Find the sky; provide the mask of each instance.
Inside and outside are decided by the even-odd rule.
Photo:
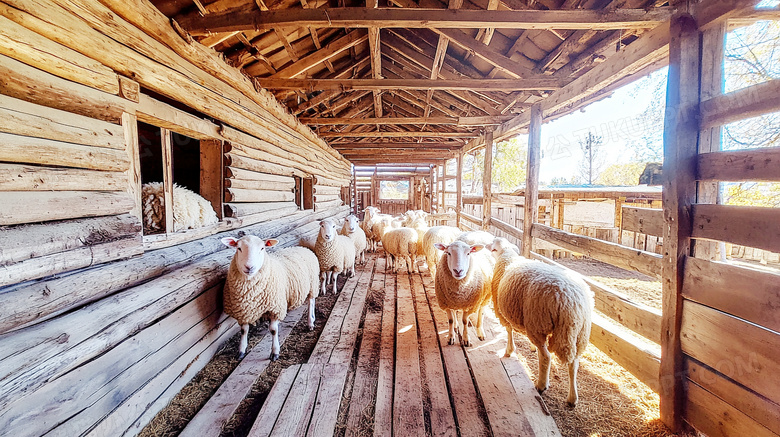
[[[586,135],[589,130],[602,138],[603,155],[605,162],[604,168],[612,164],[629,162],[633,152],[628,148],[628,141],[640,137],[646,127],[639,123],[637,117],[650,103],[653,97],[652,88],[649,82],[641,79],[615,90],[612,96],[591,104],[573,113],[542,125],[542,155],[540,173],[541,183],[549,183],[551,179],[563,177],[567,180],[578,173],[578,166],[583,157],[578,140]],[[665,76],[668,68],[664,67],[651,74]],[[648,128],[660,134],[663,126],[649,126]],[[526,141],[527,135],[520,135],[521,141]]]

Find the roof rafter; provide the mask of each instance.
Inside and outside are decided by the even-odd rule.
[[[467,91],[471,90],[492,91],[503,91],[508,92],[520,90],[552,90],[560,88],[565,84],[560,79],[547,76],[543,78],[533,79],[470,79],[448,80],[412,79],[296,79],[258,78],[258,83],[265,88],[272,89],[299,89],[322,90],[371,90],[408,89],[417,90],[422,89]]]
[[[325,9],[293,9],[273,11],[233,11],[199,17],[184,17],[179,23],[193,35],[209,35],[213,33],[268,29],[284,27],[312,27],[324,28],[333,27],[356,28],[362,27],[397,28],[483,28],[532,29],[590,29],[599,30],[622,29],[644,29],[656,27],[671,17],[673,9],[661,8],[648,11],[640,9],[622,9],[611,11],[573,10],[534,10],[512,11],[430,9],[421,14],[419,9],[379,8],[329,8]]]

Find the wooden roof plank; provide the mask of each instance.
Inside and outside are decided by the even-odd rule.
[[[666,8],[660,8],[648,11],[640,9],[620,9],[612,11],[577,10],[534,10],[510,11],[433,9],[429,10],[389,8],[326,8],[320,9],[294,9],[270,11],[232,11],[204,16],[183,17],[179,23],[193,35],[209,35],[213,33],[271,29],[283,27],[356,28],[362,27],[397,28],[449,28],[453,29],[474,28],[541,29],[589,29],[600,30],[623,29],[644,29],[656,27],[669,19],[674,10]]]
[[[421,90],[419,89],[470,91],[503,91],[507,92],[521,90],[553,90],[561,88],[564,84],[560,79],[549,77],[544,77],[536,79],[470,79],[448,80],[414,79],[297,79],[277,78],[276,75],[282,75],[285,71],[294,72],[294,70],[283,69],[270,78],[258,78],[259,84],[265,88],[272,89],[340,90]]]
[[[294,77],[307,71],[316,65],[332,58],[342,52],[356,45],[366,41],[368,39],[368,35],[361,32],[354,32],[354,31],[337,40],[332,42],[325,47],[286,67],[270,77],[273,79],[282,79]]]

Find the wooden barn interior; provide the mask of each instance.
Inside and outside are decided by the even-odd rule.
[[[421,208],[437,223],[487,230],[520,243],[525,256],[549,262],[554,250],[567,250],[662,281],[662,310],[652,309],[592,280],[596,309],[591,342],[659,395],[661,419],[671,432],[690,430],[710,436],[780,436],[780,274],[722,261],[717,252],[721,242],[780,253],[780,209],[720,204],[717,183],[731,181],[780,181],[780,152],[775,148],[721,151],[721,126],[780,109],[780,79],[724,93],[724,39],[730,29],[780,17],[777,8],[756,9],[756,0],[387,0],[34,0],[0,0],[0,434],[18,436],[59,435],[136,436],[240,329],[222,310],[221,294],[232,253],[219,240],[242,233],[278,239],[282,248],[318,233],[320,220],[358,214],[372,204],[390,215]],[[446,345],[446,314],[437,306],[428,274],[392,274],[381,254],[374,254],[345,285],[310,360],[281,374],[249,435],[333,435],[338,421],[371,411],[374,435],[561,435],[525,370],[501,355],[506,337],[494,326],[483,348]],[[539,190],[542,124],[578,110],[639,77],[668,64],[669,73],[664,132],[663,189],[647,192],[588,193]],[[181,435],[217,436],[268,361],[267,335]],[[605,196],[615,199],[615,229],[644,235],[641,247],[601,233],[583,235],[564,225],[564,203]],[[529,133],[526,188],[512,196],[491,192],[492,145],[520,133]],[[195,229],[178,229],[175,220],[175,185],[200,193],[217,215],[217,223]],[[483,195],[463,198],[463,156],[485,149]],[[161,211],[142,201],[142,184],[160,182]],[[360,351],[372,340],[379,366],[364,364]],[[409,193],[404,199],[382,198],[381,190],[391,184]],[[366,306],[368,290],[385,291],[377,312]],[[280,330],[284,337],[305,312],[291,312]],[[156,229],[144,229],[149,213],[161,218]],[[637,335],[659,346],[648,349]]]

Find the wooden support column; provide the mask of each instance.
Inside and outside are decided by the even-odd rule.
[[[163,171],[163,180],[165,219],[165,233],[174,233],[173,214],[173,184],[172,139],[171,131],[167,129],[161,128],[162,163]]]
[[[483,179],[483,230],[489,230],[492,210],[492,183],[493,151],[493,130],[490,129],[485,132],[485,147]]]
[[[456,189],[456,226],[459,227],[461,220],[461,215],[463,203],[462,200],[462,185],[463,163],[463,152],[459,151],[457,158],[457,166]]]
[[[533,225],[537,221],[538,211],[538,190],[541,147],[541,126],[543,117],[541,103],[536,103],[531,108],[528,142],[527,176],[526,181],[524,209],[523,234],[522,255],[529,259],[533,243],[533,239],[531,230]]]
[[[663,235],[662,322],[660,380],[660,411],[662,421],[676,433],[683,427],[684,381],[683,354],[681,349],[682,291],[685,258],[691,253],[692,205],[696,199],[695,169],[699,135],[698,118],[700,71],[700,35],[694,19],[688,15],[680,15],[671,19],[669,53],[669,69],[664,137],[663,194],[663,210],[665,222]]]
[[[222,219],[224,214],[223,201],[224,170],[223,159],[223,145],[221,140],[202,140],[200,143],[200,195],[210,202],[219,219]]]
[[[724,50],[727,27],[727,22],[724,21],[713,26],[702,33],[701,88],[701,100],[706,100],[723,94],[725,85],[724,78]],[[721,140],[722,126],[716,126],[700,131],[699,136],[699,144],[698,153],[704,153],[720,151],[722,147]],[[697,203],[717,204],[721,202],[720,195],[720,183],[716,181],[699,182],[697,193]],[[694,244],[694,252],[696,257],[706,259],[716,259],[718,242],[699,240]]]
[[[354,166],[352,168],[352,190],[353,200],[352,198],[353,206],[353,214],[358,217],[358,197],[356,179],[356,170]]]
[[[141,177],[138,130],[136,114],[122,113],[122,124],[124,132],[126,150],[131,164],[127,172],[128,182],[127,191],[133,200],[135,205],[131,213],[140,221],[142,220],[141,189]]]

